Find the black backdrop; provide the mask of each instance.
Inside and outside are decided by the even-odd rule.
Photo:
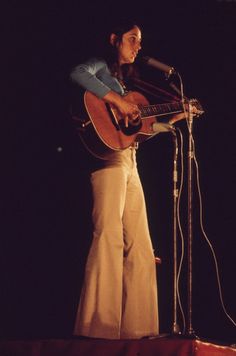
[[[176,67],[182,76],[186,95],[199,98],[205,110],[205,115],[194,122],[194,133],[203,201],[204,228],[214,248],[219,264],[220,278],[226,310],[235,321],[236,317],[235,298],[235,228],[234,224],[235,180],[235,157],[234,138],[236,112],[235,108],[236,56],[235,33],[236,2],[232,0],[216,0],[207,2],[155,2],[135,3],[87,2],[83,5],[75,0],[60,4],[55,2],[26,4],[10,2],[2,6],[3,27],[2,56],[3,109],[1,137],[2,149],[2,187],[1,202],[2,206],[0,276],[1,289],[0,310],[0,336],[5,337],[67,337],[71,336],[91,230],[89,215],[91,205],[89,188],[84,171],[85,152],[74,132],[68,117],[67,102],[67,81],[70,68],[90,51],[108,22],[123,15],[126,11],[143,24],[144,37],[143,52]],[[169,134],[162,134],[142,145],[139,150],[139,168],[146,196],[150,227],[156,254],[162,258],[163,264],[158,268],[159,280],[159,300],[161,333],[170,333],[172,325],[172,197],[172,139]],[[220,301],[213,258],[199,227],[199,205],[197,195],[194,191],[193,295],[193,328],[199,337],[235,342],[236,330],[223,311]],[[154,71],[147,71],[148,79],[162,88],[166,86],[163,75]],[[183,228],[186,233],[186,182],[181,207]],[[186,311],[186,256],[181,289],[184,306]],[[186,148],[187,140],[185,125],[180,122],[179,126],[183,131]]]

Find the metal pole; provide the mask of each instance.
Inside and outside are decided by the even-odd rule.
[[[187,314],[187,319],[186,332],[188,336],[193,336],[194,332],[192,326],[192,243],[193,239],[192,226],[192,173],[192,163],[194,154],[193,149],[192,137],[193,121],[193,116],[192,112],[191,103],[189,103],[189,107],[188,128],[189,132],[188,153],[188,234],[187,255],[188,259],[187,278],[187,303],[188,307]]]
[[[173,136],[174,146],[173,171],[173,315],[172,334],[180,334],[180,329],[177,320],[177,208],[178,190],[177,186],[178,178],[177,164],[178,156],[178,144],[177,139],[176,132],[172,132]]]

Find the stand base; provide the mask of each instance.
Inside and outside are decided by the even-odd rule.
[[[178,340],[176,339],[183,340],[202,340],[195,334],[181,334],[181,332],[177,333],[164,333],[154,336],[147,337],[147,339],[159,339],[164,338]]]

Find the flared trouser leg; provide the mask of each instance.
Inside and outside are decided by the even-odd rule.
[[[157,335],[159,331],[158,320],[157,291],[155,258],[148,227],[144,196],[140,180],[138,175],[135,171],[130,177],[123,217],[124,233],[124,250],[123,273],[123,305],[121,327],[121,338],[128,338]],[[136,195],[133,194],[133,190],[136,190]]]
[[[84,285],[81,294],[74,332],[77,335],[83,335],[92,337],[116,339],[125,338],[137,338],[158,333],[157,294],[154,256],[148,229],[145,204],[142,188],[136,168],[122,165],[108,167],[97,171],[92,174],[91,181],[94,194],[93,220],[94,224],[94,232],[93,239],[86,265]]]

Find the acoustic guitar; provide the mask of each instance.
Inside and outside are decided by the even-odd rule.
[[[108,158],[111,152],[124,150],[132,145],[136,142],[142,142],[156,135],[155,124],[161,120],[160,118],[170,114],[176,114],[184,111],[183,103],[181,101],[154,105],[150,105],[147,99],[140,92],[129,92],[126,96],[126,100],[137,105],[140,111],[140,115],[135,119],[129,122],[128,128],[125,124],[124,120],[114,106],[106,103],[87,90],[84,94],[84,112],[82,116],[78,115],[71,115],[82,141],[88,150],[95,156],[104,159]],[[200,116],[204,112],[199,102],[195,99],[191,99],[191,104],[195,109],[194,116]],[[187,110],[188,104],[185,105]]]

